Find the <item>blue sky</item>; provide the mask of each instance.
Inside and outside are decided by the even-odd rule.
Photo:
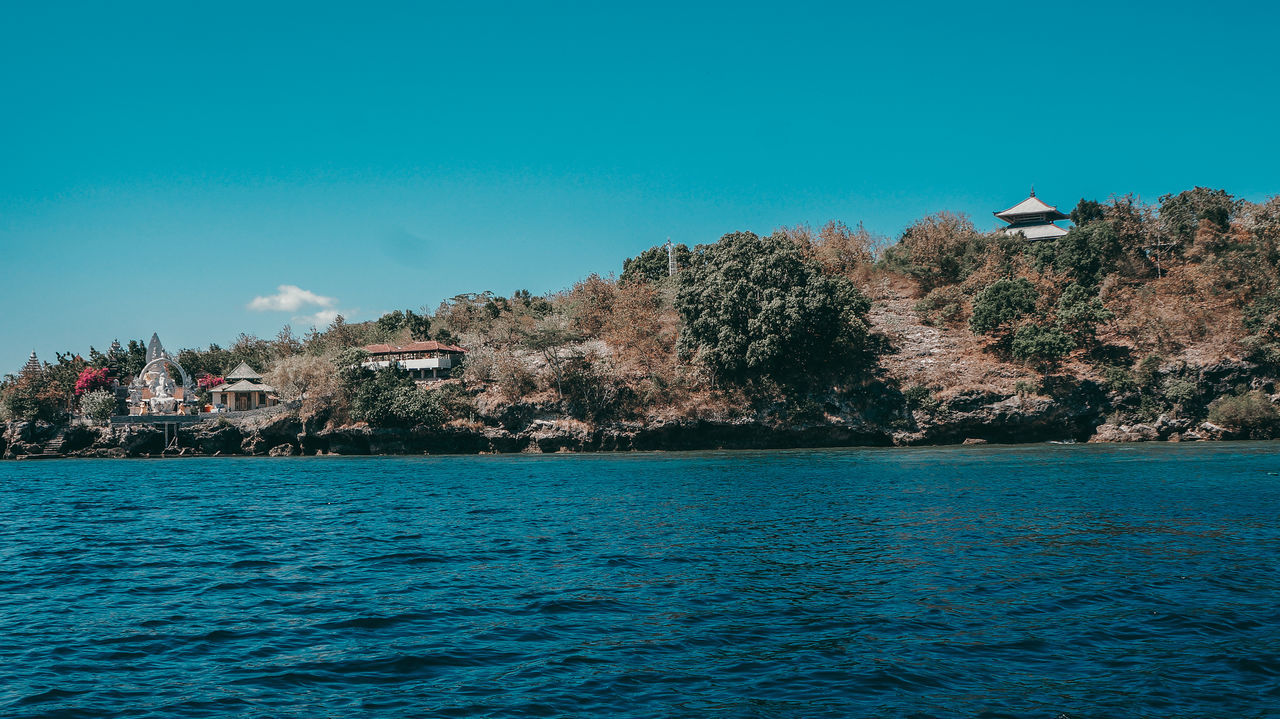
[[[0,26],[0,304],[0,372],[17,371],[33,347],[42,356],[158,334],[170,348],[230,342],[240,330],[270,337],[287,321],[301,334],[316,312],[341,312],[358,321],[395,308],[417,308],[464,291],[557,290],[589,274],[620,271],[621,259],[665,240],[704,244],[726,232],[839,219],[894,236],[913,219],[941,209],[968,212],[982,228],[997,224],[989,213],[1019,201],[1033,183],[1042,198],[1068,208],[1078,200],[1134,191],[1147,200],[1196,185],[1218,186],[1253,201],[1280,193],[1276,29],[1280,15],[1274,4],[1140,3],[919,3],[844,4],[403,3],[362,9],[351,3],[103,4],[7,3]]]

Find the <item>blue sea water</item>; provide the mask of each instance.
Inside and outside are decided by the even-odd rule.
[[[0,463],[0,717],[387,717],[472,716],[737,717],[1259,717],[1280,715],[1280,443],[1199,445],[1059,446],[623,455],[381,458],[82,460]]]

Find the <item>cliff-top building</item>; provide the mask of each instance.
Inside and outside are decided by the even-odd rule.
[[[460,364],[467,351],[461,347],[433,341],[417,341],[400,347],[388,344],[374,344],[363,347],[370,357],[361,365],[374,370],[386,367],[394,363],[407,370],[414,379],[429,381],[448,378],[452,369]]]
[[[1033,187],[1028,198],[1004,211],[992,213],[1010,225],[1002,230],[1008,234],[1021,233],[1028,241],[1051,240],[1066,235],[1068,231],[1056,225],[1054,221],[1068,219],[1067,215],[1037,198]]]

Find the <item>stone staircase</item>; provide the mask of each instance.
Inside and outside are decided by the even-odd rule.
[[[62,457],[62,447],[65,440],[66,429],[62,428],[52,438],[44,443],[42,447],[41,457]]]

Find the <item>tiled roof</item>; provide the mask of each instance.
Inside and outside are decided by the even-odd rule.
[[[232,372],[226,375],[226,379],[233,380],[239,380],[243,379],[258,380],[262,380],[262,375],[253,370],[246,362],[241,362]]]
[[[276,391],[274,387],[265,384],[255,383],[246,380],[242,380],[232,384],[223,384],[210,389],[211,392],[249,392],[253,391],[272,392]]]
[[[1048,214],[1053,219],[1066,219],[1067,215],[1060,212],[1056,207],[1048,205],[1033,195],[1010,208],[1000,212],[994,213],[997,217],[1012,222],[1019,216]]]
[[[1067,234],[1067,230],[1052,224],[1043,224],[1039,225],[1019,226],[1006,227],[1004,231],[1008,234],[1021,233],[1027,240],[1055,239],[1063,236]]]
[[[411,352],[439,351],[446,352],[464,353],[467,351],[460,346],[445,344],[434,340],[413,342],[403,346],[395,346],[388,344],[374,344],[366,346],[363,349],[372,355]]]

